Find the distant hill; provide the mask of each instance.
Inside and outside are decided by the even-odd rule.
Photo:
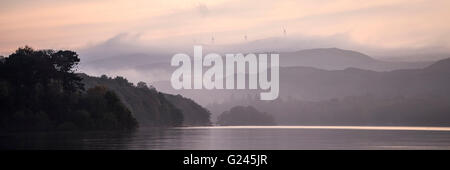
[[[423,69],[412,69],[398,70],[386,72],[380,72],[351,68],[340,70],[330,71],[307,67],[288,67],[280,69],[280,95],[287,97],[289,96],[305,100],[320,100],[343,97],[370,94],[381,96],[415,96],[427,94],[444,95],[450,95],[450,78],[449,74],[450,68],[449,59],[444,59],[433,64]]]
[[[440,60],[438,61],[426,68],[426,71],[431,72],[445,74],[450,72],[450,58],[448,58],[446,59]]]
[[[336,48],[320,48],[318,49],[312,49],[302,50],[294,52],[286,52],[280,53],[280,64],[282,67],[299,66],[304,66],[311,67],[328,70],[340,70],[352,67],[357,68],[376,71],[387,71],[399,69],[404,69],[423,68],[427,66],[432,63],[426,62],[404,62],[382,61],[374,59],[369,56],[359,52],[349,50],[345,50]]]
[[[168,85],[168,81],[176,67],[170,66],[171,56],[182,51],[163,52],[161,49],[127,46],[116,42],[112,40],[96,46],[81,50],[80,55],[83,59],[80,64],[81,71],[90,74],[100,74],[115,75],[119,74],[129,78],[134,82],[137,80],[148,81],[159,81],[151,83],[164,92],[173,93]],[[263,53],[271,52],[280,54],[280,67],[294,67],[298,66],[311,67],[326,70],[341,70],[349,68],[356,68],[375,71],[389,71],[401,69],[416,69],[428,67],[432,62],[426,61],[409,62],[405,61],[383,61],[359,52],[335,48],[320,48],[310,49],[288,52],[286,50],[264,51],[253,49],[256,51],[247,51],[251,49],[244,50],[236,50],[232,53],[265,52]],[[208,46],[204,46],[203,54],[205,55],[210,52],[215,52],[221,54],[230,53],[230,51],[226,51],[210,49]],[[186,97],[194,98],[197,102],[204,103],[208,101],[196,96],[190,95]],[[190,47],[186,54],[193,53]],[[277,39],[274,43],[280,42]],[[260,47],[259,45],[254,47]]]
[[[209,117],[210,112],[198,105],[192,100],[179,96],[173,96],[159,92],[150,87],[144,86],[135,86],[122,77],[110,78],[105,76],[99,77],[92,77],[85,74],[80,74],[86,87],[93,87],[97,85],[103,85],[116,92],[120,98],[131,111],[139,123],[140,127],[151,126],[168,126],[191,125],[210,125]]]
[[[228,111],[223,112],[218,118],[217,123],[219,125],[229,126],[244,125],[275,125],[275,123],[274,118],[270,115],[266,113],[260,112],[253,107],[251,106],[237,106],[232,108]]]
[[[381,91],[389,89],[393,89],[393,87],[380,87],[372,88],[370,87],[380,82],[374,82],[370,81],[382,72],[409,69],[422,69],[427,67],[433,63],[427,62],[406,62],[382,61],[356,51],[347,50],[335,48],[319,48],[315,49],[309,49],[292,52],[275,52],[280,54],[281,96],[286,97],[290,96],[307,100],[317,100],[344,95],[349,95],[358,94],[363,90],[369,88],[368,92],[374,92],[374,90],[380,88]],[[82,63],[83,68],[98,68],[107,69],[101,72],[107,74],[117,72],[127,75],[135,80],[140,79],[148,82],[150,81],[156,81],[151,83],[161,92],[173,94],[179,94],[192,99],[201,104],[204,105],[231,99],[231,94],[238,96],[254,95],[260,92],[255,91],[231,90],[175,90],[171,87],[169,79],[176,67],[171,67],[169,63],[172,54],[168,53],[153,52],[142,49],[137,49],[133,51],[125,50],[117,53],[107,54],[108,57],[95,57]],[[91,51],[84,53],[89,56],[98,56],[94,47]],[[339,82],[333,80],[341,78],[348,81],[343,81],[336,84],[329,84]],[[330,86],[339,86],[343,91],[335,90]],[[368,87],[364,82],[364,78],[369,85]],[[340,83],[348,87],[340,87]],[[107,42],[104,46],[111,47]],[[203,54],[207,53],[206,46]],[[389,75],[395,76],[396,72]],[[315,87],[318,82],[320,87]],[[211,101],[210,96],[215,96]],[[326,79],[329,75],[331,79]],[[113,69],[109,72],[108,73],[108,69]],[[352,82],[358,82],[363,84],[354,83]],[[398,80],[392,80],[393,83]],[[289,90],[297,90],[294,92]]]
[[[313,100],[339,96],[341,95],[352,94],[355,89],[359,89],[363,90],[367,87],[363,80],[368,83],[372,84],[371,80],[379,75],[383,72],[388,72],[396,70],[415,69],[422,69],[427,67],[433,63],[426,62],[395,62],[381,61],[359,52],[334,48],[322,48],[316,49],[301,50],[294,52],[284,52],[280,53],[280,74],[281,96],[285,97],[289,96],[301,98],[307,100]],[[189,97],[202,104],[210,104],[213,102],[219,102],[230,99],[231,94],[236,94],[236,96],[256,95],[257,91],[239,90],[241,91],[229,90],[174,90],[171,86],[169,80],[162,80],[151,83],[160,90],[167,93],[178,94]],[[151,68],[161,70],[167,70],[161,74],[165,74],[168,79],[175,68],[163,63],[156,63],[154,64],[145,64],[138,66],[138,70],[149,71]],[[340,84],[332,84],[338,82],[341,78],[346,81],[339,82],[346,85],[349,89],[343,87],[344,91],[335,91],[331,86],[340,86]],[[319,87],[324,86],[330,86],[329,90],[319,91],[315,84],[319,83]],[[216,96],[213,100],[209,99],[211,95]],[[357,81],[363,84],[352,83]],[[393,75],[398,73],[391,73]]]
[[[450,59],[443,59],[423,69],[409,69],[384,72],[380,72],[351,68],[343,70],[328,71],[309,67],[288,67],[280,69],[280,99],[273,101],[262,101],[252,97],[235,99],[220,103],[212,104],[207,106],[215,115],[238,105],[250,105],[262,111],[270,113],[276,118],[278,124],[289,125],[405,125],[436,126],[450,126]]]

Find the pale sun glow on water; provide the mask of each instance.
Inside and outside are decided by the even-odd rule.
[[[450,127],[429,127],[407,126],[203,126],[201,127],[181,127],[181,129],[331,129],[352,130],[394,130],[415,131],[450,131]]]

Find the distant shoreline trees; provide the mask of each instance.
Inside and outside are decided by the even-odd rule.
[[[224,126],[245,125],[275,125],[275,121],[274,118],[270,115],[264,112],[260,112],[253,107],[251,106],[236,106],[227,111],[223,112],[218,118],[217,124],[220,125]]]
[[[94,87],[98,85],[106,86],[109,89],[114,91],[131,111],[139,123],[139,127],[161,127],[184,126],[207,126],[211,125],[210,118],[210,112],[190,99],[184,97],[180,95],[175,95],[167,94],[157,91],[154,87],[143,82],[139,82],[135,85],[124,78],[119,76],[113,78],[105,75],[98,77],[94,77],[83,74],[78,75],[83,78],[84,87]]]

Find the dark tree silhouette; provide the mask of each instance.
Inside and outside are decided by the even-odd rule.
[[[35,50],[27,46],[17,50],[7,58],[2,58],[0,64],[0,130],[78,130],[101,129],[133,129],[137,127],[137,123],[131,113],[121,102],[114,92],[98,87],[84,92],[84,87],[79,76],[75,72],[76,67],[80,60],[75,52],[71,51]]]

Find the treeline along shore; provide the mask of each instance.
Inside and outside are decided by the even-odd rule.
[[[76,52],[65,50],[35,50],[27,46],[19,49],[7,57],[0,57],[0,131],[40,131],[63,130],[132,130],[139,127],[154,126],[160,127],[206,125],[210,125],[210,112],[193,101],[180,95],[173,95],[162,93],[140,81],[135,85],[123,77],[110,78],[106,76],[94,77],[81,73],[75,73],[80,60]]]

